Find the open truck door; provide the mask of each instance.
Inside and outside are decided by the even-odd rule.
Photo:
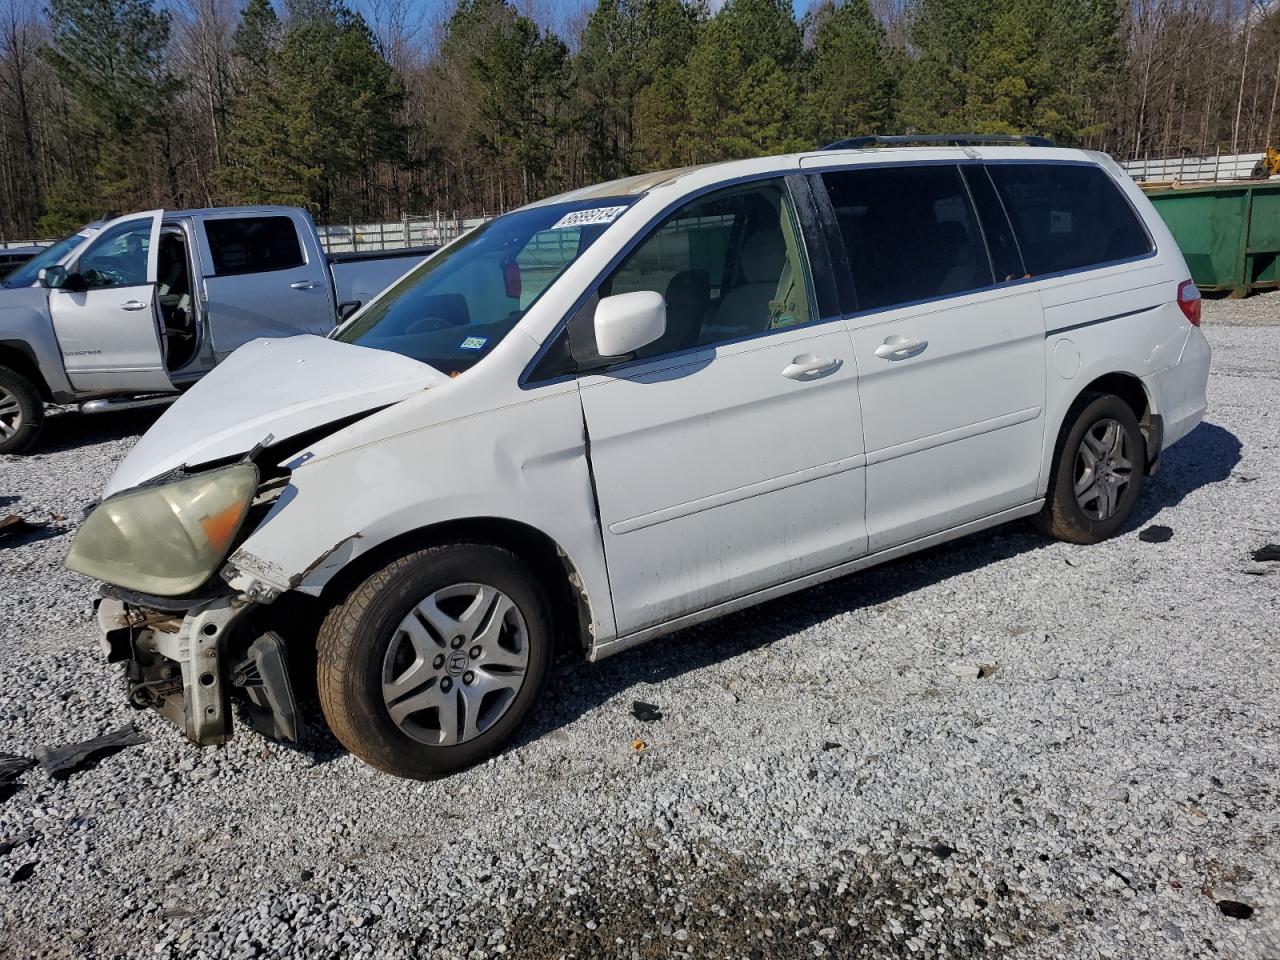
[[[68,265],[45,268],[40,281],[49,288],[49,308],[69,381],[76,392],[148,393],[174,390],[166,369],[157,294],[159,237],[162,211],[158,210],[124,216],[105,224],[93,239]]]

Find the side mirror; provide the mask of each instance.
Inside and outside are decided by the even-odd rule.
[[[594,317],[594,331],[597,351],[603,357],[625,357],[658,339],[666,332],[666,305],[664,297],[655,291],[637,291],[601,298],[596,307]]]
[[[344,322],[354,314],[361,307],[362,302],[358,300],[340,302],[337,307],[337,317],[338,323]]]
[[[40,286],[51,289],[59,289],[65,286],[69,274],[63,265],[55,265],[39,269],[37,276],[37,280]]]

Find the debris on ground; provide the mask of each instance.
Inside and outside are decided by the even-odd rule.
[[[38,751],[39,764],[55,779],[64,779],[88,765],[127,747],[141,745],[149,739],[132,724],[128,724],[99,737],[57,748],[43,748]]]
[[[960,679],[974,679],[991,677],[997,670],[996,664],[956,661],[949,665],[948,670],[954,676]]]
[[[1267,544],[1252,552],[1252,559],[1258,562],[1280,561],[1280,544]]]
[[[45,528],[54,520],[52,516],[43,520],[35,520],[12,514],[0,518],[0,538],[15,536]]]
[[[645,722],[650,722],[661,720],[663,715],[659,707],[653,704],[637,700],[632,702],[631,711],[632,715],[638,720]]]
[[[1138,536],[1140,541],[1150,543],[1163,543],[1169,541],[1173,535],[1173,529],[1164,525],[1151,525],[1140,532]]]
[[[17,778],[27,770],[36,765],[36,761],[30,758],[6,753],[0,753],[0,802],[6,800],[18,790]]]
[[[10,877],[11,883],[20,883],[25,881],[33,875],[36,864],[35,862],[29,862],[19,867]]]
[[[0,841],[0,856],[6,856],[14,850],[26,845],[34,842],[35,836],[34,831],[28,829],[19,833],[9,840],[4,841]]]
[[[1252,917],[1254,912],[1254,908],[1248,904],[1239,901],[1227,899],[1217,900],[1217,907],[1223,915],[1233,919],[1248,919]]]

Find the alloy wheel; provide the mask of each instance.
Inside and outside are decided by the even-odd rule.
[[[382,675],[383,700],[394,724],[409,737],[432,746],[450,746],[468,742],[486,732],[509,710],[523,684],[529,664],[529,636],[525,620],[516,604],[503,592],[481,583],[458,583],[433,592],[410,609],[397,628],[385,653]]]
[[[1083,435],[1075,457],[1074,490],[1077,503],[1083,512],[1094,521],[1105,521],[1115,515],[1123,497],[1133,480],[1133,455],[1129,434],[1116,419],[1105,418],[1095,422]]]
[[[23,425],[23,417],[21,405],[17,396],[2,386],[0,386],[0,440],[6,439],[15,435]]]

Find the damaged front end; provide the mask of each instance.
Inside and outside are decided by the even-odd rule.
[[[297,741],[301,731],[282,637],[271,626],[267,604],[276,599],[274,592],[236,590],[224,581],[226,558],[275,506],[287,484],[287,475],[260,483],[257,465],[243,461],[194,473],[178,470],[103,501],[85,520],[68,555],[67,566],[104,582],[96,606],[103,652],[110,662],[124,663],[129,701],[133,707],[155,709],[201,746],[226,742],[232,735],[232,700],[245,701],[249,723],[271,737]]]
[[[247,720],[259,731],[275,739],[298,741],[302,730],[289,673],[285,642],[273,629],[257,633],[253,626],[256,603],[229,591],[184,611],[160,610],[117,597],[111,587],[105,587],[97,605],[102,650],[109,662],[124,662],[129,704],[140,709],[153,709],[180,728],[193,743],[204,746],[227,742],[232,736],[232,699],[244,700]]]

